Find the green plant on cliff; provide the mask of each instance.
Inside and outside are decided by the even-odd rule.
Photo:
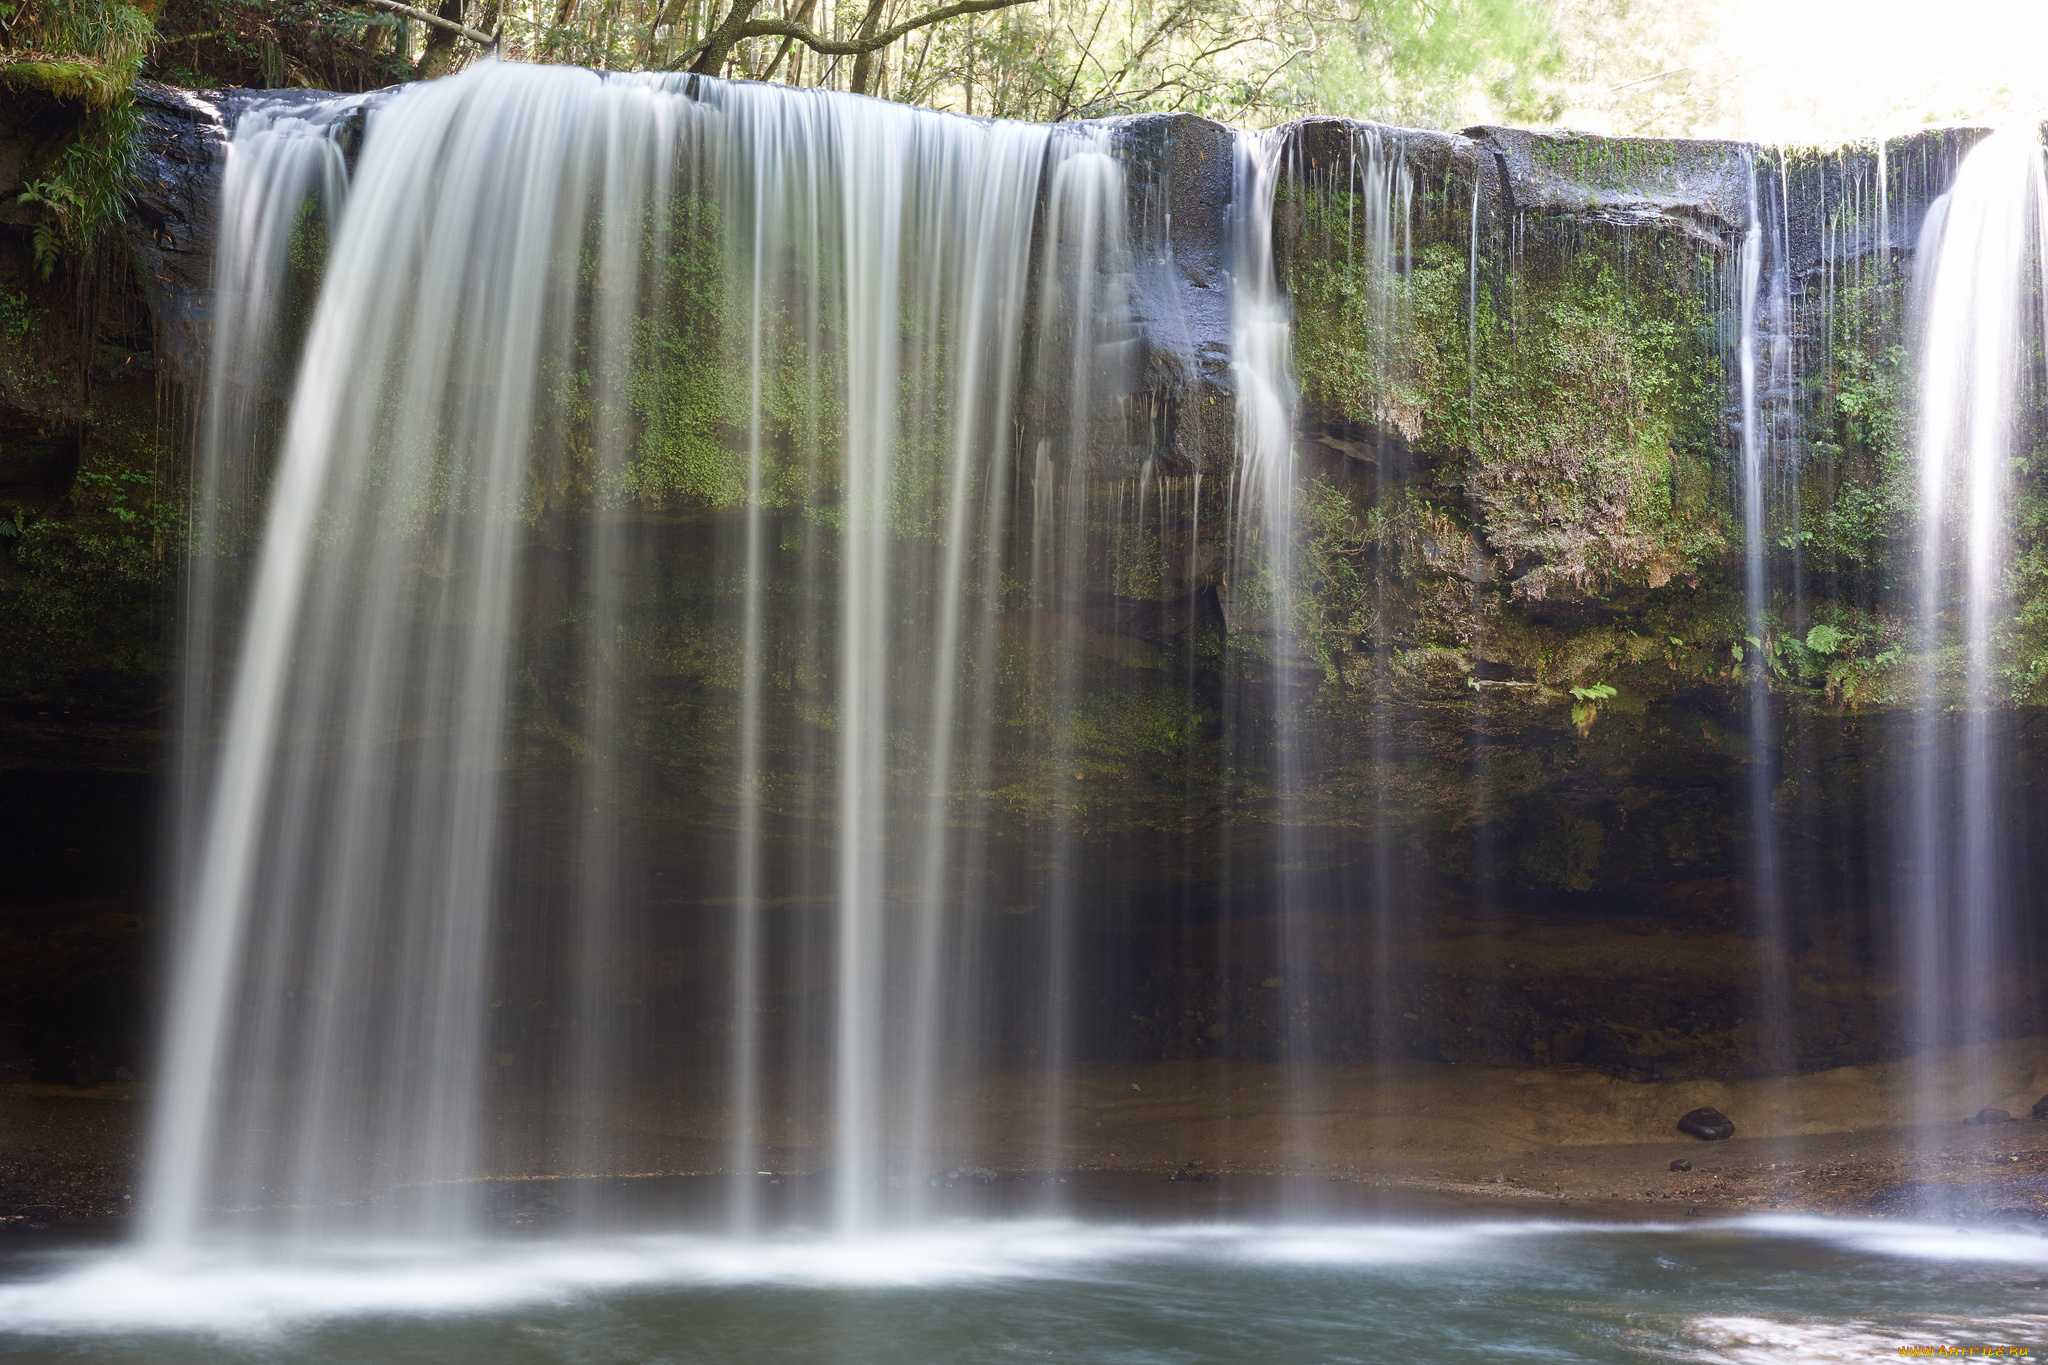
[[[436,74],[428,63],[418,61],[427,38],[426,26],[392,13],[340,0],[156,0],[154,11],[160,39],[150,73],[169,84],[206,88],[232,86],[263,88],[305,87],[339,91],[370,90],[415,77]],[[473,54],[472,44],[454,43],[455,57]],[[419,0],[419,8],[439,9],[445,0]]]
[[[34,345],[34,339],[49,324],[48,311],[26,293],[0,288],[0,342],[0,386],[26,393],[53,389],[59,383],[59,368],[45,349]]]
[[[1572,686],[1568,691],[1575,701],[1571,709],[1572,724],[1582,738],[1589,734],[1593,724],[1599,715],[1600,703],[1614,699],[1618,694],[1618,690],[1610,684],[1597,683],[1586,686]]]
[[[149,17],[135,6],[108,0],[0,0],[0,87],[35,91],[96,110],[110,109],[124,102],[156,35]]]
[[[137,128],[130,92],[155,37],[150,18],[136,7],[107,0],[0,0],[0,89],[37,94],[80,108],[78,120],[28,166],[18,203],[41,211],[32,236],[35,258],[46,278],[64,257],[83,258],[118,219],[127,201]]]
[[[132,105],[124,103],[89,113],[79,124],[65,148],[45,162],[39,175],[27,181],[18,202],[43,210],[34,230],[33,247],[38,266],[47,279],[64,257],[81,258],[118,222],[129,196],[129,181],[138,124]]]

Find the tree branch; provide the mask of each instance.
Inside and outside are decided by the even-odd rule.
[[[732,47],[747,35],[745,30],[760,0],[734,0],[724,18],[714,25],[701,41],[677,62],[676,66],[687,64],[694,74],[716,76],[721,74]]]
[[[788,55],[793,45],[793,39],[785,38],[771,64],[759,79],[764,82],[771,81]],[[802,8],[797,13],[795,22],[800,23],[807,19],[815,4],[815,0],[803,0]]]
[[[350,3],[381,9],[416,21],[451,31],[479,45],[489,47],[497,41],[493,36],[459,22],[446,19],[429,11],[394,0],[346,0]]]
[[[1033,0],[960,0],[956,3],[911,18],[878,33],[843,41],[828,39],[799,24],[779,19],[752,19],[745,24],[739,35],[744,38],[779,36],[793,39],[824,55],[857,56],[880,50],[916,29],[963,15],[1010,8]]]

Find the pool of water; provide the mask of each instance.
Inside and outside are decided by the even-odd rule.
[[[2017,1348],[2022,1359],[2048,1359],[2048,1240],[2023,1232],[1806,1217],[1682,1223],[1606,1223],[1412,1216],[1318,1224],[991,1218],[853,1238],[794,1230],[749,1239],[677,1234],[513,1236],[429,1249],[368,1239],[286,1254],[259,1239],[166,1259],[121,1246],[0,1247],[0,1357],[22,1361],[273,1362],[938,1362],[1413,1362],[1868,1361],[1899,1358],[1901,1347]]]

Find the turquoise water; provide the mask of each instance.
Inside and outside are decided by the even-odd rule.
[[[0,1252],[0,1356],[20,1361],[281,1362],[1005,1362],[1423,1362],[1860,1361],[1898,1358],[1900,1346],[2032,1347],[2021,1359],[2048,1359],[2048,1241],[2031,1233],[1805,1217],[1663,1225],[1409,1218],[1312,1226],[1174,1222],[1093,1223],[1056,1219],[968,1221],[858,1238],[793,1231],[752,1239],[683,1235],[513,1237],[431,1251],[366,1241],[288,1256],[259,1242],[159,1261],[120,1247],[51,1251],[20,1242]]]

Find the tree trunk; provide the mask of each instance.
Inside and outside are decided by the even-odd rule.
[[[423,51],[413,71],[414,80],[434,79],[446,75],[452,67],[457,53],[458,34],[453,30],[437,26],[429,26]],[[456,23],[464,22],[465,0],[442,0],[437,11],[440,17]]]
[[[865,51],[857,55],[854,62],[849,89],[858,94],[868,94],[875,52]],[[865,40],[874,36],[887,0],[871,0],[857,35],[857,40]]]
[[[733,46],[739,40],[743,30],[759,4],[759,0],[733,0],[732,7],[712,32],[690,69],[695,74],[715,76],[720,75]]]

